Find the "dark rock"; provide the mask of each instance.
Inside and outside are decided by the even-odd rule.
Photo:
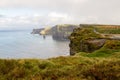
[[[106,39],[94,39],[92,40],[92,39],[91,40],[86,40],[86,41],[84,41],[84,43],[82,44],[82,47],[84,47],[84,49],[80,49],[86,52],[92,52],[94,51],[101,48],[105,43],[106,42]],[[84,46],[85,46],[85,47]]]

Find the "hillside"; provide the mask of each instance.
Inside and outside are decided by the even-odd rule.
[[[110,34],[105,35],[107,34],[101,33],[95,30],[97,28],[93,25],[81,25],[80,28],[78,28],[74,29],[74,30],[70,37],[69,36],[70,40],[70,46],[69,44],[70,48],[70,55],[73,55],[79,52],[86,52],[90,53],[103,48],[110,49],[115,49],[120,50],[120,37],[117,32],[117,35],[115,33],[114,35],[109,33]],[[106,30],[107,31],[108,29],[103,28]],[[109,46],[104,46],[107,45]],[[101,26],[103,27],[103,25]],[[117,31],[117,29],[115,30]]]
[[[84,53],[79,53],[73,56],[63,57],[52,58],[44,60],[28,59],[12,60],[14,59],[4,60],[0,60],[0,80],[119,80],[120,78],[120,52],[116,52],[118,53],[110,53],[108,57],[108,55],[107,56],[103,55],[99,55],[99,57],[97,57],[97,55],[88,54]],[[106,54],[109,54],[107,52],[106,50]],[[94,54],[96,54],[95,52]]]

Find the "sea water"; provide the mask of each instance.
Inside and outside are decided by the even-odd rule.
[[[69,41],[57,41],[52,39],[52,36],[46,36],[45,40],[43,37],[44,36],[41,36],[37,34],[30,34],[31,31],[29,30],[21,30],[13,31],[10,30],[6,31],[0,31],[0,58],[6,59],[13,58],[11,59],[32,58],[38,58],[42,59],[56,57],[61,56],[65,56],[69,55]]]

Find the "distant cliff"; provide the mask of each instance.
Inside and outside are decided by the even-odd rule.
[[[45,35],[52,35],[52,36],[54,40],[58,40],[62,41],[69,40],[68,38],[73,31],[73,29],[79,27],[78,25],[66,24],[62,25],[57,25],[51,28],[49,27],[47,27],[39,29],[33,29],[32,34],[36,34]]]
[[[30,33],[33,34],[40,34],[41,31],[45,29],[43,28],[39,28],[41,29],[32,29],[34,30]]]
[[[52,28],[52,36],[54,40],[70,40],[68,38],[73,31],[73,29],[79,27],[78,25],[65,24],[63,25],[57,25]]]

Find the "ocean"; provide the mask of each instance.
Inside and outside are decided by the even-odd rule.
[[[0,31],[0,58],[3,59],[22,59],[26,58],[37,59],[35,58],[40,59],[45,59],[54,57],[63,56],[68,56],[69,54],[69,41],[57,41],[52,39],[52,36],[46,36],[45,40],[43,37],[44,36],[41,36],[37,34],[29,34],[32,32],[29,30],[21,30],[11,31],[7,30],[9,31]]]

